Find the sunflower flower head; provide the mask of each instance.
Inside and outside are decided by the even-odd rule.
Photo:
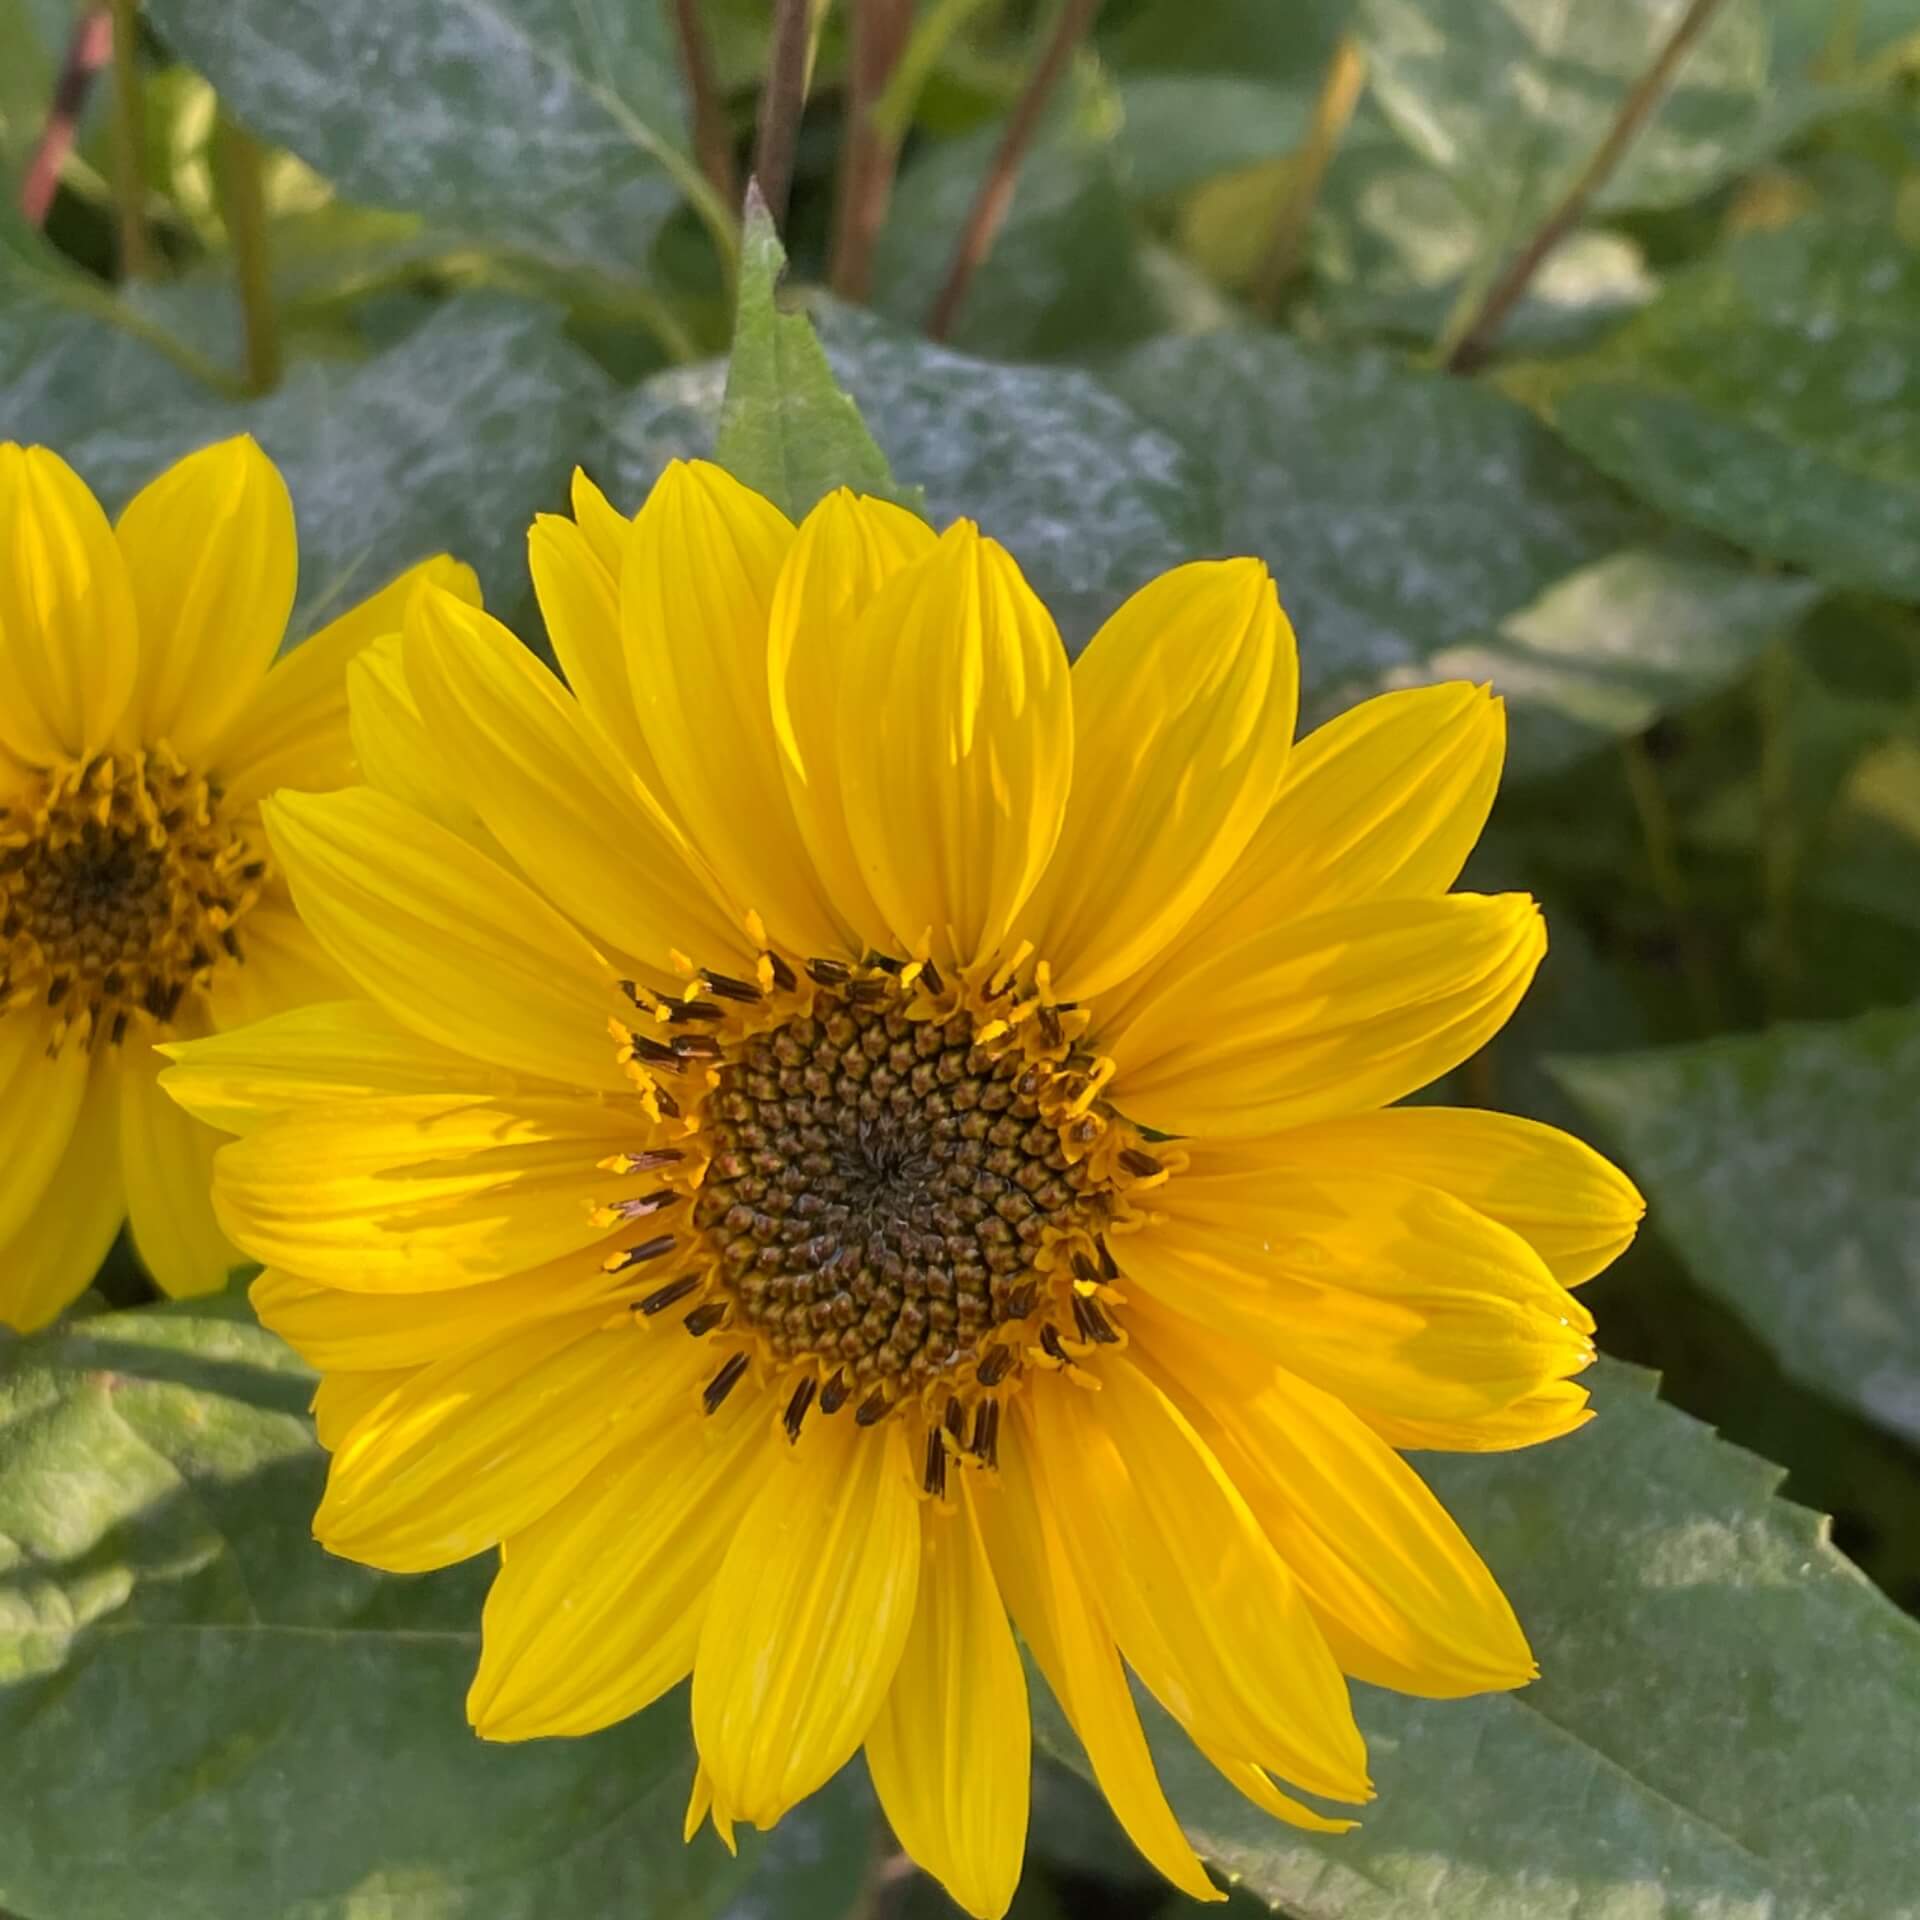
[[[402,587],[335,622],[304,651],[273,667],[295,593],[296,545],[291,506],[278,472],[244,437],[188,456],[139,493],[113,527],[81,479],[50,450],[0,445],[0,1137],[0,1322],[24,1329],[46,1322],[81,1291],[128,1214],[141,1258],[171,1293],[217,1288],[240,1257],[219,1231],[204,1196],[216,1136],[157,1093],[158,1043],[257,1018],[342,986],[298,924],[259,820],[259,799],[276,785],[336,785],[352,777],[345,737],[344,657],[382,624],[398,622]],[[443,560],[421,571],[471,595],[471,575]]]
[[[240,1137],[218,1156],[219,1217],[265,1271],[257,1309],[322,1371],[315,1413],[334,1462],[315,1531],[335,1553],[406,1572],[502,1548],[468,1710],[485,1737],[581,1734],[637,1711],[689,1674],[698,1765],[688,1823],[770,1825],[862,1749],[901,1844],[977,1916],[1006,1911],[1024,1852],[1031,1736],[1018,1627],[1129,1834],[1183,1890],[1219,1898],[1162,1796],[1126,1675],[1133,1672],[1235,1786],[1281,1820],[1336,1831],[1371,1791],[1348,1678],[1443,1698],[1524,1684],[1534,1662],[1500,1588],[1398,1450],[1521,1446],[1579,1424],[1593,1322],[1570,1291],[1628,1243],[1641,1205],[1625,1179],[1574,1140],[1529,1121],[1399,1101],[1471,1055],[1518,1004],[1546,946],[1532,901],[1450,892],[1493,799],[1503,744],[1499,704],[1470,686],[1374,699],[1295,745],[1294,642],[1264,567],[1245,559],[1180,567],[1126,602],[1070,671],[1056,629],[1007,552],[964,522],[938,535],[901,510],[839,493],[797,527],[716,467],[673,466],[630,522],[581,479],[572,516],[535,525],[532,569],[564,683],[479,610],[431,589],[354,669],[352,726],[369,787],[271,800],[267,840],[313,935],[362,996],[180,1047],[168,1090]]]

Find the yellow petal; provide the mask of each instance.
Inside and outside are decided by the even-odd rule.
[[[1114,1019],[1155,990],[1163,974],[1191,966],[1202,952],[1218,953],[1253,934],[1324,912],[1374,899],[1436,897],[1453,884],[1485,823],[1497,787],[1505,743],[1504,706],[1481,687],[1452,683],[1388,693],[1363,702],[1302,739],[1289,759],[1277,799],[1242,853],[1161,956],[1136,978],[1121,983],[1104,1011]]]
[[[1135,1301],[1128,1321],[1141,1366],[1173,1400],[1227,1472],[1296,1578],[1342,1669],[1372,1684],[1427,1697],[1453,1697],[1523,1685],[1536,1673],[1531,1653],[1503,1593],[1473,1548],[1413,1470],[1336,1398],[1149,1302]]]
[[[1592,1419],[1587,1391],[1571,1380],[1555,1381],[1506,1406],[1461,1419],[1424,1418],[1392,1414],[1374,1409],[1356,1409],[1369,1426],[1393,1447],[1404,1450],[1485,1452],[1513,1450],[1561,1437],[1578,1429]]]
[[[356,1428],[400,1386],[414,1376],[411,1369],[387,1371],[329,1372],[318,1383],[310,1404],[318,1441],[328,1452],[337,1452],[348,1440]]]
[[[0,747],[28,766],[87,760],[107,745],[131,698],[140,657],[137,617],[124,561],[105,516],[83,481],[50,449],[0,444]]]
[[[636,1137],[635,1116],[578,1099],[518,1095],[488,1100],[462,1092],[388,1097],[287,1117],[227,1144],[217,1160],[215,1201],[221,1221],[254,1258],[351,1291],[451,1289],[499,1278],[594,1245],[614,1231],[595,1215],[616,1178],[596,1166]]]
[[[1288,1777],[1310,1791],[1350,1802],[1371,1797],[1364,1746],[1353,1719],[1345,1682],[1295,1580],[1218,1462],[1166,1396],[1122,1356],[1107,1355],[1097,1396],[1051,1380],[1034,1397],[1035,1423],[1048,1480],[1085,1580],[1100,1593],[1128,1662],[1171,1713],[1221,1752]]]
[[[1475,1419],[1582,1369],[1592,1359],[1592,1317],[1552,1276],[1522,1238],[1447,1194],[1378,1173],[1342,1175],[1296,1171],[1280,1155],[1253,1167],[1233,1148],[1193,1143],[1190,1170],[1156,1191],[1152,1223],[1114,1243],[1128,1286],[1324,1388],[1364,1413],[1449,1420]],[[1232,1170],[1210,1173],[1215,1155]]]
[[[292,502],[278,470],[248,434],[188,454],[134,495],[115,529],[133,588],[141,634],[140,672],[128,719],[140,741],[167,740],[189,761],[204,761],[231,723],[256,698],[281,642],[295,594],[297,546]]]
[[[773,723],[782,772],[799,829],[856,951],[891,946],[890,929],[870,895],[848,832],[839,758],[838,722],[853,626],[886,579],[932,550],[936,537],[920,518],[884,501],[857,496],[842,488],[826,496],[804,520],[780,573],[770,614],[768,668]]]
[[[767,686],[768,619],[775,583],[795,533],[779,510],[711,464],[674,462],[657,482],[626,541],[620,592],[621,625],[635,705],[669,815],[726,885],[737,908],[758,910],[777,941],[802,954],[833,952],[839,943],[833,915],[793,819],[776,754]]]
[[[619,584],[624,548],[632,523],[615,512],[582,472],[574,475],[574,519],[539,514],[529,534],[529,563],[536,595],[555,657],[582,707],[614,745],[629,768],[652,791],[658,794],[658,771],[640,724],[629,679],[620,625]]]
[[[544,893],[594,938],[636,961],[658,983],[672,978],[669,956],[676,950],[735,971],[752,965],[755,949],[716,906],[675,842],[643,805],[631,777],[618,772],[613,748],[549,672],[498,621],[447,596],[423,593],[412,606],[405,642],[406,677],[428,731],[436,738],[469,806],[522,869],[536,878]]]
[[[49,1031],[33,1008],[16,1008],[0,1014],[0,1245],[18,1233],[41,1202],[68,1150],[96,1063],[87,1046],[72,1038],[51,1058],[48,1053]]]
[[[231,810],[244,810],[280,787],[323,792],[351,783],[357,773],[348,715],[347,666],[371,642],[400,630],[406,604],[422,584],[430,584],[476,606],[481,594],[472,568],[439,554],[409,569],[383,589],[320,628],[272,665],[257,693],[219,745],[213,760]]]
[[[324,1370],[374,1371],[423,1367],[490,1340],[524,1323],[603,1305],[609,1314],[627,1310],[633,1291],[630,1276],[608,1275],[597,1252],[575,1253],[499,1279],[452,1288],[373,1292],[343,1289],[270,1267],[255,1279],[248,1295],[258,1317],[313,1365]]]
[[[1197,1901],[1224,1901],[1184,1835],[1162,1791],[1124,1672],[1096,1595],[1084,1585],[1061,1535],[1061,1520],[1044,1480],[1037,1476],[1028,1396],[1021,1397],[1003,1428],[998,1481],[974,1507],[996,1580],[1030,1650],[1086,1752],[1101,1791],[1141,1854],[1174,1885]]]
[[[222,1230],[211,1201],[214,1156],[222,1137],[175,1104],[158,1086],[158,1073],[167,1063],[162,1055],[130,1038],[121,1051],[120,1156],[131,1236],[142,1263],[164,1291],[176,1298],[218,1291],[247,1259]]]
[[[920,1511],[897,1421],[869,1432],[844,1419],[816,1421],[787,1457],[770,1466],[728,1549],[703,1623],[694,1672],[691,1716],[700,1756],[712,1778],[715,1806],[728,1818],[770,1828],[786,1810],[830,1779],[861,1744],[892,1682],[913,1617],[920,1560]]]
[[[32,1209],[14,1235],[0,1244],[0,1324],[28,1333],[48,1323],[86,1289],[115,1239],[126,1213],[119,1150],[120,1074],[111,1058],[98,1062],[88,1078],[86,1096],[69,1135],[66,1150],[45,1191],[43,1203]]]
[[[482,1097],[511,1094],[519,1084],[511,1074],[423,1039],[366,1000],[313,1003],[207,1038],[169,1043],[160,1049],[174,1064],[161,1073],[162,1090],[202,1121],[229,1133],[246,1133],[283,1114],[397,1095],[466,1092]]]
[[[1055,858],[1028,909],[1028,924],[1063,996],[1088,999],[1136,972],[1164,948],[1238,861],[1280,790],[1297,712],[1298,676],[1294,640],[1264,565],[1241,559],[1178,567],[1133,595],[1102,627],[1072,669],[1076,780]]]
[[[360,651],[347,667],[350,738],[359,773],[366,783],[493,856],[498,848],[467,797],[462,779],[441,738],[426,724],[407,674],[402,635],[397,632],[374,641]]]
[[[1164,1132],[1233,1135],[1263,1133],[1388,1104],[1450,1071],[1500,1029],[1520,1000],[1546,950],[1545,926],[1530,897],[1518,894],[1375,902],[1344,908],[1251,936],[1221,953],[1196,953],[1188,966],[1163,975],[1153,994],[1116,1025],[1096,1025],[1098,1043],[1120,1062],[1111,1097],[1131,1118]]]
[[[1634,1185],[1605,1158],[1567,1133],[1528,1119],[1480,1110],[1413,1105],[1301,1127],[1270,1143],[1248,1142],[1305,1169],[1357,1172],[1378,1171],[1446,1191],[1517,1233],[1536,1250],[1562,1285],[1577,1285],[1603,1270],[1632,1242],[1646,1204]]]
[[[356,1427],[333,1459],[325,1496],[314,1520],[315,1536],[333,1553],[393,1572],[422,1572],[467,1558],[532,1524],[592,1472],[631,1424],[685,1389],[685,1339],[668,1337],[678,1330],[604,1329],[605,1313],[597,1309],[530,1324],[413,1375]]]
[[[847,641],[838,720],[843,807],[850,840],[871,895],[892,930],[896,951],[913,952],[930,931],[938,955],[966,965],[1001,948],[1060,838],[1073,768],[1072,712],[1066,658],[1053,622],[1005,550],[961,521],[944,533],[933,553],[893,575],[873,599]]]
[[[466,1702],[469,1719],[483,1738],[506,1741],[591,1733],[640,1711],[691,1671],[711,1592],[734,1531],[764,1478],[779,1467],[773,1449],[783,1446],[758,1402],[738,1393],[697,1433],[693,1385],[713,1364],[700,1343],[662,1335],[687,1368],[684,1404],[659,1427],[629,1439],[551,1512],[510,1538],[483,1612],[481,1661]]]
[[[351,984],[299,919],[284,888],[270,881],[267,894],[246,916],[238,935],[242,952],[241,964],[217,970],[204,998],[210,1025],[221,1030],[262,1021],[316,1001],[334,1000],[351,991]]]
[[[978,1920],[1001,1920],[1011,1902],[1020,1877],[1027,1835],[1031,1762],[1029,1707],[1021,1662],[973,1512],[971,1477],[965,1475],[953,1505],[928,1505],[923,1518],[924,1555],[914,1619],[892,1686],[866,1738],[866,1753],[876,1792],[896,1836],[910,1857],[941,1883],[955,1902]]]
[[[447,830],[370,788],[325,795],[282,794],[262,809],[269,835],[302,917],[321,945],[362,991],[422,1036],[516,1072],[609,1090],[631,1091],[606,1026],[623,1008],[609,966],[557,912],[521,881]]]

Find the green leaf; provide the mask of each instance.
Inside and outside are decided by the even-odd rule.
[[[1647,1190],[1653,1217],[1684,1258],[1695,1279],[1760,1334],[1787,1373],[1914,1441],[1920,1441],[1920,1168],[1913,1123],[1920,1110],[1920,1010],[1875,1012],[1845,1023],[1778,1026],[1760,1034],[1621,1056],[1560,1060],[1551,1069]]]
[[[171,47],[212,81],[225,107],[254,133],[292,149],[354,201],[422,214],[453,239],[633,280],[646,278],[646,255],[655,233],[683,197],[712,198],[685,151],[684,115],[663,9],[652,5],[581,7],[562,0],[336,0],[321,6],[286,6],[278,0],[153,0],[151,14]]]
[[[1114,142],[1125,189],[1135,198],[1152,199],[1182,192],[1218,175],[1233,172],[1288,154],[1305,142],[1315,99],[1311,84],[1286,84],[1228,74],[1146,74],[1124,78],[1118,85],[1121,122]]]
[[[1123,597],[1160,571],[1219,546],[1209,478],[1196,459],[1084,371],[997,365],[949,351],[877,323],[869,316],[822,300],[815,308],[833,377],[847,389],[902,482],[924,486],[929,516],[938,525],[965,514],[1012,549],[1075,649]],[[674,370],[644,382],[613,415],[595,470],[620,505],[632,508],[670,458],[705,456],[713,447],[724,373],[716,363]]]
[[[1555,427],[1588,458],[1663,511],[1773,559],[1804,565],[1830,581],[1907,599],[1920,598],[1920,368],[1912,344],[1920,329],[1920,256],[1874,225],[1809,220],[1778,232],[1744,235],[1712,260],[1674,279],[1662,296],[1593,353],[1550,371],[1547,397]]]
[[[93,323],[80,333],[58,308],[0,307],[0,402],[12,431],[57,445],[114,511],[146,480],[184,452],[227,435],[250,430],[281,467],[295,502],[301,540],[300,591],[292,628],[299,634],[377,588],[410,563],[442,548],[476,565],[490,603],[512,615],[527,591],[523,532],[537,509],[558,504],[608,383],[562,336],[557,313],[501,296],[465,295],[446,301],[396,347],[362,364],[310,363],[294,368],[282,390],[255,402],[222,402],[175,375],[157,378],[153,351]],[[105,349],[90,379],[89,352]],[[172,290],[204,301],[206,289]]]
[[[1677,24],[1687,0],[1621,0],[1602,8],[1542,0],[1357,0],[1355,19],[1368,55],[1372,96],[1408,145],[1453,181],[1481,236],[1477,274],[1487,276],[1566,192],[1611,127],[1622,101]],[[1777,71],[1771,56],[1772,30],[1764,0],[1728,0],[1687,54],[1673,85],[1594,200],[1595,210],[1683,205],[1741,172],[1782,144],[1819,108],[1818,95],[1800,75]]]
[[[798,521],[826,494],[841,486],[917,508],[919,501],[896,486],[886,460],[847,394],[838,386],[806,314],[781,312],[776,294],[787,260],[772,219],[756,187],[748,192],[735,330],[715,443],[715,459]]]
[[[1278,335],[1238,332],[1156,342],[1115,361],[1106,375],[1117,390],[1213,468],[1226,548],[1267,559],[1299,637],[1309,719],[1320,719],[1384,687],[1448,677],[1488,678],[1510,701],[1515,770],[1542,772],[1726,683],[1811,597],[1804,583],[1765,580],[1703,549],[1651,544],[1657,530],[1514,403],[1482,385],[1409,369],[1379,352],[1319,352]]]
[[[1118,116],[1107,102],[1054,113],[1022,161],[1009,208],[991,250],[974,275],[951,337],[969,352],[1004,359],[1078,358],[1143,337],[1154,330],[1153,306],[1142,282],[1131,221],[1113,143]],[[904,328],[923,329],[948,275],[958,238],[1002,134],[1000,124],[928,147],[901,175],[874,257],[874,306]]]
[[[1421,1457],[1420,1465],[1502,1580],[1533,1643],[1544,1677],[1518,1694],[1433,1704],[1357,1688],[1379,1796],[1354,1833],[1328,1838],[1279,1826],[1229,1789],[1155,1708],[1147,1713],[1156,1762],[1195,1845],[1247,1888],[1301,1920],[1543,1920],[1543,1916],[1768,1916],[1770,1920],[1909,1920],[1920,1911],[1920,1829],[1911,1818],[1920,1689],[1920,1626],[1900,1613],[1830,1546],[1824,1521],[1772,1497],[1780,1472],[1655,1399],[1651,1375],[1603,1361],[1594,1380],[1598,1419],[1571,1438],[1511,1455]],[[1084,1770],[1084,1761],[1049,1701],[1040,1719],[1043,1740]]]
[[[1801,578],[1764,574],[1715,554],[1675,546],[1625,550],[1568,575],[1504,622],[1491,641],[1439,649],[1426,662],[1432,675],[1491,682],[1513,704],[1515,724],[1507,764],[1508,778],[1521,779],[1550,773],[1611,742],[1642,733],[1665,714],[1688,708],[1741,679],[1766,648],[1792,629],[1820,595],[1819,585]]]
[[[682,1849],[678,1829],[692,1767],[682,1702],[590,1740],[490,1748],[471,1737],[461,1705],[476,1650],[480,1569],[395,1581],[325,1555],[307,1534],[324,1467],[303,1410],[312,1383],[277,1340],[215,1308],[105,1316],[0,1349],[0,1738],[8,1757],[8,1792],[0,1814],[0,1901],[30,1913],[108,1920],[375,1920],[512,1920],[623,1909],[711,1912],[738,1876],[715,1841]]]

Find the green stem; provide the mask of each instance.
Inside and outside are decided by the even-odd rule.
[[[119,265],[122,279],[143,278],[152,268],[146,221],[145,122],[143,79],[138,54],[139,0],[110,0],[113,77],[113,189],[119,245]]]
[[[1628,787],[1640,826],[1651,879],[1671,923],[1695,1020],[1702,1034],[1718,1031],[1724,1024],[1711,958],[1695,927],[1689,889],[1678,857],[1676,832],[1660,774],[1642,737],[1623,741],[1622,754]]]
[[[1760,734],[1760,873],[1765,927],[1763,962],[1769,1017],[1783,1017],[1796,979],[1792,913],[1797,874],[1798,852],[1793,790],[1792,717],[1794,662],[1786,642],[1777,642],[1763,658],[1755,686]]]
[[[1336,46],[1322,82],[1308,139],[1300,155],[1298,172],[1277,217],[1268,249],[1250,294],[1256,310],[1270,317],[1277,315],[1284,296],[1299,267],[1312,218],[1330,163],[1345,133],[1365,80],[1365,55],[1354,37],[1344,34]]]
[[[251,135],[223,116],[216,126],[214,148],[216,191],[232,251],[244,330],[246,380],[250,391],[257,394],[272,391],[279,383],[283,364],[279,322],[273,294],[263,181],[265,150]]]
[[[900,141],[911,126],[920,95],[947,45],[992,0],[936,0],[912,31],[889,80],[873,106],[870,124],[883,139]]]

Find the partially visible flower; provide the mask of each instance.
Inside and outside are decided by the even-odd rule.
[[[1581,1422],[1592,1320],[1571,1292],[1632,1238],[1640,1199],[1601,1158],[1553,1129],[1488,1113],[1390,1105],[1459,1064],[1505,1023],[1546,947],[1533,902],[1450,891],[1491,804],[1505,740],[1499,703],[1469,685],[1385,695],[1294,744],[1294,642],[1265,569],[1251,559],[1183,566],[1135,594],[1068,669],[1058,633],[1009,555],[965,522],[941,535],[884,503],[833,495],[799,527],[713,466],[672,467],[631,524],[583,483],[575,519],[535,527],[532,570],[566,687],[486,615],[423,591],[400,638],[355,663],[352,719],[371,789],[273,799],[267,829],[309,925],[363,997],[181,1048],[168,1090],[244,1136],[217,1156],[220,1217],[268,1268],[253,1288],[259,1313],[323,1371],[315,1415],[334,1462],[315,1531],[335,1553],[403,1572],[502,1547],[468,1711],[486,1738],[585,1734],[638,1710],[688,1674],[699,1763],[689,1820],[770,1825],[862,1748],[899,1840],[975,1916],[1006,1911],[1023,1858],[1031,1753],[1021,1633],[1128,1833],[1188,1893],[1218,1897],[1161,1794],[1122,1659],[1238,1789],[1276,1817],[1323,1831],[1349,1824],[1282,1789],[1357,1804],[1372,1791],[1345,1677],[1439,1698],[1523,1685],[1533,1656],[1494,1578],[1397,1448],[1520,1446]]]
[[[297,535],[283,479],[249,437],[190,454],[146,486],[112,527],[84,482],[51,450],[0,444],[0,1323],[27,1331],[51,1319],[87,1285],[125,1218],[147,1270],[174,1295],[216,1289],[242,1258],[216,1224],[208,1196],[216,1134],[159,1092],[157,1042],[218,1031],[340,993],[342,980],[300,924],[259,823],[259,800],[277,787],[324,791],[354,778],[343,673],[353,654],[400,621],[408,596],[423,579],[469,602],[479,598],[471,570],[442,557],[424,562],[275,663],[295,593]]]

